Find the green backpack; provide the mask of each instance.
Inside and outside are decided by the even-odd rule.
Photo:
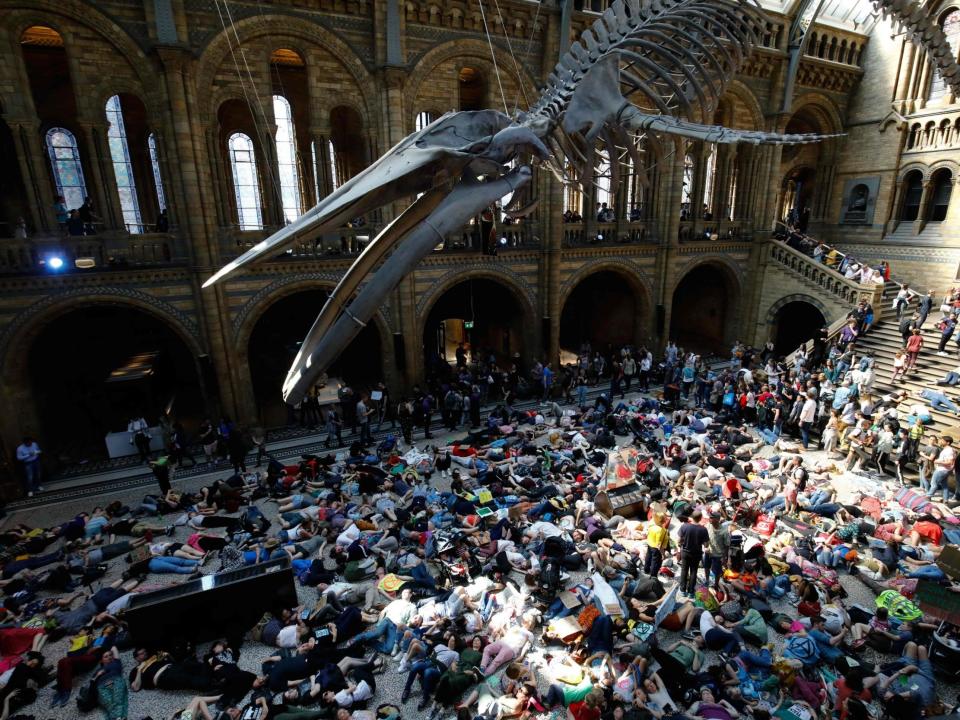
[[[376,560],[372,556],[361,560],[351,561],[347,563],[342,577],[349,582],[358,582],[374,576],[376,571]]]
[[[876,599],[876,604],[878,608],[883,607],[888,610],[889,617],[901,622],[915,622],[921,618],[923,614],[921,610],[911,601],[895,590],[884,590]]]

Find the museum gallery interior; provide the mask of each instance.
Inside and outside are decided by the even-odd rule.
[[[102,715],[108,720],[162,718],[557,718],[687,717],[805,720],[948,714],[956,701],[960,613],[955,440],[960,443],[960,200],[951,197],[960,168],[960,4],[949,0],[31,0],[0,0],[0,717]]]

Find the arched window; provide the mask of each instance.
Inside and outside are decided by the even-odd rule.
[[[415,121],[415,130],[420,131],[432,123],[434,120],[432,113],[425,111],[417,114]]]
[[[716,159],[717,153],[716,148],[713,148],[708,157],[706,163],[704,181],[704,190],[702,207],[698,209],[700,216],[706,220],[708,214],[713,218],[715,208],[713,199],[715,186],[716,174]]]
[[[601,208],[604,203],[608,209],[612,209],[613,201],[613,190],[611,186],[612,176],[611,164],[608,151],[606,149],[598,151],[594,178],[596,190],[595,194],[598,214]]]
[[[68,130],[58,127],[49,129],[46,135],[46,141],[53,175],[58,195],[63,197],[67,209],[77,209],[82,206],[87,196],[83,172],[76,140],[73,134]]]
[[[960,9],[951,9],[940,18],[940,23],[955,57],[960,43]],[[948,86],[938,70],[935,67],[928,94],[928,100],[937,100],[948,94]]]
[[[953,180],[951,172],[946,169],[941,169],[935,173],[931,181],[932,189],[931,198],[927,214],[927,220],[930,222],[940,222],[945,221],[952,192]]]
[[[288,101],[282,95],[273,95],[274,114],[277,130],[275,139],[277,151],[281,193],[284,217],[287,222],[292,222],[302,215],[302,208],[295,136],[291,107]]]
[[[919,215],[921,199],[923,194],[923,180],[921,171],[916,170],[911,172],[903,179],[903,187],[904,197],[900,219],[906,222],[911,222],[916,221]]]
[[[110,97],[106,104],[106,114],[109,125],[108,130],[108,143],[113,165],[122,214],[127,231],[133,233],[141,233],[143,228],[136,189],[119,96]]]
[[[692,156],[688,154],[684,156],[683,183],[681,195],[681,219],[692,219],[691,214],[691,206],[693,195],[694,171],[694,161]]]
[[[151,133],[148,137],[148,147],[158,204],[160,211],[165,210],[167,207],[159,160],[159,153],[155,134]]]
[[[328,151],[330,167],[331,186],[334,191],[340,186],[342,174],[335,147],[333,141],[328,141]]]
[[[228,139],[228,145],[239,225],[241,230],[258,230],[263,228],[261,202],[257,166],[253,143],[248,135],[241,133],[235,133]]]

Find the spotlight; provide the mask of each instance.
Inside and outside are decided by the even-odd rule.
[[[51,256],[46,260],[47,267],[53,271],[57,271],[61,270],[64,266],[64,261],[61,257],[57,256]]]
[[[502,246],[506,246],[508,243],[508,241],[506,237],[505,236],[500,238],[500,243]]]
[[[598,234],[597,237],[597,242],[601,242],[604,240],[604,236],[602,234]]]

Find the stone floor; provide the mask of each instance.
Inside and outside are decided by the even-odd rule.
[[[20,523],[43,526],[65,521],[82,510],[117,499],[134,506],[150,488],[127,488],[113,492],[108,491],[82,498],[14,511],[2,520],[2,526]],[[130,694],[130,719],[135,720],[150,717],[156,720],[169,717],[191,699],[188,693],[146,691]],[[53,694],[53,685],[42,689],[37,703],[20,711],[40,717],[64,720],[79,717],[74,700],[65,708],[49,709]],[[398,702],[405,677],[397,672],[395,664],[390,660],[387,672],[378,676],[378,689],[372,706],[388,701]],[[855,603],[874,607],[874,593],[856,577],[843,575],[841,581],[849,594],[848,604]],[[243,646],[240,666],[257,673],[262,660],[273,651],[260,643],[250,642]],[[191,491],[227,475],[223,470],[174,480],[174,487]],[[49,661],[54,662],[65,653],[68,641],[63,640],[46,646],[45,653]],[[952,701],[957,695],[957,685],[941,681],[938,685],[942,698]],[[176,575],[151,575],[150,582],[161,584],[177,582],[181,577]],[[426,714],[416,712],[417,694],[403,707],[407,717],[417,717]],[[312,603],[316,600],[315,591],[298,587],[301,602]],[[118,577],[123,568],[122,560],[114,561],[105,581]],[[775,610],[789,614],[796,611],[784,601],[774,603]],[[276,504],[261,501],[259,505],[274,519]],[[661,638],[666,644],[677,638],[673,633],[660,631]],[[125,671],[133,667],[131,653],[125,653],[123,659]],[[771,631],[771,636],[778,648],[782,648],[783,638]],[[182,541],[188,533],[184,528],[177,528],[176,537]],[[431,443],[444,442],[453,436],[435,436]],[[812,452],[808,454],[812,462],[822,457],[822,453]],[[869,661],[877,660],[869,650],[862,657]],[[763,448],[762,454],[771,455],[772,448]],[[574,573],[575,581],[585,573]],[[74,687],[79,687],[81,680],[77,680]],[[540,655],[536,650],[530,656]]]

